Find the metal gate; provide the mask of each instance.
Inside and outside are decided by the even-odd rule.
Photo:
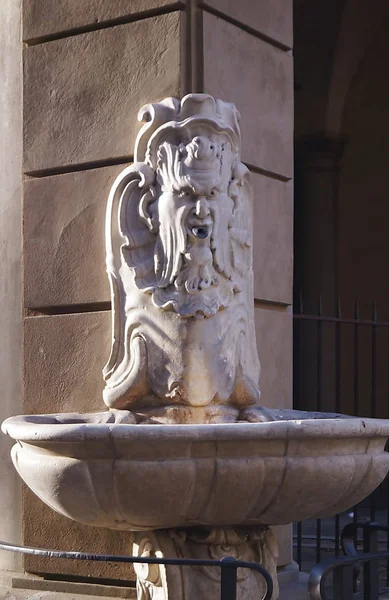
[[[367,417],[389,418],[389,322],[379,320],[375,303],[369,308],[370,318],[360,318],[360,303],[356,300],[353,309],[353,315],[346,318],[342,315],[341,302],[337,301],[337,306],[332,316],[325,316],[320,298],[316,314],[305,314],[302,302],[295,308],[294,321],[294,408],[302,410],[337,412]],[[389,478],[368,498],[348,511],[332,518],[304,521],[294,526],[294,557],[302,570],[308,571],[317,563],[328,557],[341,554],[340,535],[342,528],[348,523],[366,520],[372,520],[389,526]],[[380,535],[379,542],[380,550],[389,550],[389,531]],[[389,570],[385,567],[385,585],[389,587]]]

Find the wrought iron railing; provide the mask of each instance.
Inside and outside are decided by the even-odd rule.
[[[389,527],[375,523],[358,522],[345,525],[340,537],[342,549],[345,555],[326,559],[312,568],[308,583],[308,589],[311,600],[380,600],[378,565],[380,561],[389,561],[389,551],[378,551],[379,533],[389,533]],[[194,567],[203,566],[221,568],[221,583],[220,600],[237,600],[237,569],[242,568],[251,569],[260,573],[266,583],[266,592],[261,600],[271,600],[273,592],[273,582],[270,573],[259,563],[238,560],[232,557],[225,557],[220,560],[123,556],[52,550],[20,546],[0,541],[0,550],[53,558],[141,564],[154,564],[170,566],[185,566]],[[362,552],[358,548],[358,533],[362,530]]]
[[[21,546],[0,541],[0,549],[13,552],[53,558],[80,560],[127,563],[138,564],[154,564],[170,566],[181,566],[196,567],[203,566],[221,568],[221,583],[220,600],[236,600],[237,594],[237,570],[240,568],[250,569],[258,572],[264,579],[266,586],[266,592],[261,600],[271,600],[273,593],[273,581],[271,575],[261,564],[253,562],[238,560],[232,557],[225,557],[219,560],[205,559],[168,558],[150,557],[118,556],[113,555],[82,553],[84,552],[63,551],[43,549]]]
[[[326,559],[312,569],[308,582],[309,592],[311,600],[378,600],[380,596],[380,591],[379,563],[383,561],[387,563],[389,559],[389,551],[378,551],[379,532],[389,532],[389,527],[374,523],[356,522],[345,526],[341,534],[341,544],[345,555]],[[358,530],[362,530],[362,552],[358,551]],[[332,584],[327,583],[332,576]]]
[[[336,309],[332,313],[329,307],[319,299],[316,314],[307,313],[301,300],[294,306],[294,387],[293,400],[294,408],[302,410],[337,412],[367,417],[389,418],[389,321],[380,319],[375,302],[370,306],[362,306],[357,298],[348,311],[342,309],[340,299],[334,304]],[[350,521],[356,523],[363,519],[381,522],[389,526],[389,477],[368,499],[346,512],[324,520],[316,519],[294,525],[294,557],[302,570],[308,571],[330,553],[336,556],[341,554],[340,531]],[[389,529],[386,536],[380,536],[380,549],[389,551]],[[386,575],[386,585],[389,586],[389,568]]]

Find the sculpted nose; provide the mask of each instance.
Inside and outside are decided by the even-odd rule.
[[[207,200],[205,198],[197,199],[195,211],[196,216],[200,218],[201,219],[203,219],[209,215],[210,213]]]

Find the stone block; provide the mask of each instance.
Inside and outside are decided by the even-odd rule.
[[[256,299],[289,304],[293,303],[293,193],[292,182],[284,182],[253,173],[254,199],[253,265],[254,269],[254,295]]]
[[[110,350],[111,322],[110,311],[105,312],[83,313],[49,316],[31,317],[25,318],[24,329],[25,352],[24,369],[25,384],[24,401],[24,414],[34,414],[65,412],[85,412],[104,410],[102,395],[103,384],[102,369],[108,359]]]
[[[289,0],[261,0],[260,4],[249,0],[240,0],[239,3],[234,0],[206,0],[205,5],[217,10],[231,18],[267,37],[290,48],[292,47],[293,39],[293,3]]]
[[[101,370],[109,356],[111,331],[110,312],[88,313],[25,318],[25,378],[24,413],[86,412],[104,410],[102,395],[103,382]],[[26,488],[24,498],[24,544],[46,548],[84,551],[94,553],[131,554],[132,534],[84,526],[65,518],[49,508]],[[25,570],[37,573],[59,573],[113,579],[134,579],[132,567],[116,563],[103,563],[50,559],[27,556],[24,563]]]
[[[23,41],[35,40],[45,36],[91,25],[95,25],[105,21],[123,18],[143,12],[175,4],[174,0],[115,0],[114,2],[105,0],[68,0],[25,0],[23,4]]]
[[[123,166],[116,166],[68,174],[27,180],[25,184],[24,205],[24,269],[25,305],[30,308],[89,303],[107,302],[110,298],[108,280],[105,269],[104,228],[106,201],[111,185]],[[254,294],[257,299],[290,304],[292,300],[293,253],[293,212],[291,183],[285,183],[252,172],[255,202],[254,213]]]
[[[292,408],[292,335],[293,317],[290,309],[278,309],[271,307],[265,308],[257,302],[255,309],[255,325],[258,351],[261,364],[260,388],[262,393],[261,398],[261,404],[269,407]]]
[[[23,541],[25,545],[42,548],[103,554],[126,555],[131,555],[132,547],[132,532],[115,531],[104,528],[98,528],[80,524],[57,513],[46,505],[24,485],[24,496]],[[51,559],[39,556],[25,555],[24,560],[24,570],[31,573],[67,575],[88,578],[97,578],[105,580],[123,580],[135,582],[135,573],[131,564],[114,563],[63,559]],[[36,595],[51,597],[51,592],[45,591]],[[77,597],[72,594],[71,598]]]
[[[105,269],[105,214],[108,195],[115,178],[125,166],[116,166],[41,178],[30,179],[25,182],[24,193],[24,288],[25,306],[30,308],[63,305],[105,302],[110,300],[109,284]]]
[[[204,91],[218,98],[234,102],[241,113],[242,151],[242,160],[252,165],[291,178],[293,166],[293,63],[290,55],[237,27],[213,15],[203,12]]]
[[[160,100],[167,96],[180,95],[180,11],[164,15],[25,48],[24,57],[24,171],[32,172],[84,163],[128,157],[133,151],[136,134],[139,128],[136,121],[138,110],[146,103]]]
[[[292,529],[292,525],[279,525],[272,527],[273,532],[276,537],[278,545],[279,556],[277,561],[278,567],[282,567],[289,564],[293,560],[292,545],[292,538],[293,534]]]

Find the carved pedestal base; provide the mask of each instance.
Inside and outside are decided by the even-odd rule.
[[[278,599],[278,588],[276,566],[278,553],[276,539],[269,528],[196,528],[135,533],[133,556],[176,558],[219,559],[229,556],[240,560],[257,562],[263,565],[272,576],[274,584],[273,600]],[[171,566],[139,564],[134,566],[137,577],[137,600],[192,600],[196,598],[207,598],[207,600],[220,600],[220,567],[188,566]],[[250,569],[237,569],[237,600],[257,600],[263,597],[265,592],[265,582],[260,574]]]

